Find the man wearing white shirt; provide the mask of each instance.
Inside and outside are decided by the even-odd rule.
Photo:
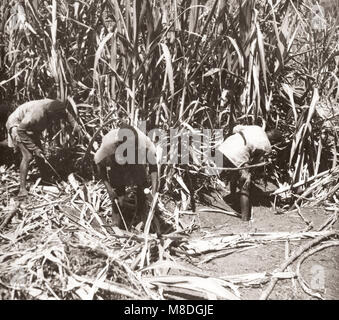
[[[217,149],[217,152],[221,152],[223,156],[223,167],[228,168],[239,168],[258,163],[263,157],[265,155],[270,153],[272,149],[272,145],[280,141],[282,137],[280,131],[275,129],[265,132],[260,126],[252,125],[245,126],[243,125],[234,126],[233,135],[229,136]],[[230,178],[230,185],[232,200],[234,205],[236,191],[237,187],[240,189],[240,207],[242,218],[242,220],[246,221],[250,220],[251,208],[250,194],[251,176],[249,169],[243,169],[235,171],[231,171]]]

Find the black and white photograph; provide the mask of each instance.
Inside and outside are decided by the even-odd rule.
[[[144,319],[195,316],[209,319],[225,312],[220,309],[220,301],[251,300],[339,300],[339,0],[0,0],[0,300],[114,300],[114,317],[140,316]]]

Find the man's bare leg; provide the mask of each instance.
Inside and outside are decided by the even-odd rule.
[[[22,159],[20,165],[20,189],[18,195],[18,197],[24,197],[28,195],[28,192],[26,188],[26,181],[28,172],[29,164],[33,157],[30,151],[21,143],[19,143],[18,146],[22,154]]]
[[[236,195],[237,185],[237,181],[231,180],[230,183],[230,188],[231,198],[232,206],[235,206],[236,204]]]
[[[229,172],[227,176],[223,177],[226,179],[224,180],[225,184],[227,184],[227,180],[229,181],[230,191],[230,196],[231,206],[234,210],[238,210],[239,205],[237,202],[237,194],[236,194],[239,182],[239,173],[237,172]],[[231,166],[227,163],[226,166],[229,167]]]
[[[241,174],[240,181],[241,186],[240,189],[240,206],[242,218],[243,221],[249,221],[251,217],[251,208],[250,193],[251,179],[251,175],[249,171],[245,170],[243,170]]]
[[[249,192],[247,191],[243,191],[243,189],[240,193],[240,203],[242,218],[243,221],[249,221],[251,217],[251,205],[250,201]]]
[[[146,213],[147,205],[146,200],[146,196],[144,192],[146,185],[138,185],[137,188],[137,214],[141,216],[141,217],[145,215]]]

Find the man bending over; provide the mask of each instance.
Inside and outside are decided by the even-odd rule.
[[[47,99],[29,101],[21,105],[9,116],[6,125],[8,136],[8,146],[15,150],[19,149],[22,155],[22,159],[20,165],[20,188],[18,196],[23,197],[27,196],[28,192],[26,188],[26,182],[29,165],[34,156],[36,157],[37,163],[40,169],[42,166],[44,155],[41,147],[40,136],[41,132],[52,125],[56,121],[63,119],[67,119],[72,125],[74,129],[79,130],[74,119],[66,109],[66,103],[57,100]]]
[[[112,203],[112,217],[113,225],[123,229],[122,219],[115,201],[122,207],[123,202],[125,195],[125,187],[128,185],[137,185],[137,210],[138,214],[142,214],[145,208],[146,198],[144,191],[147,186],[147,179],[146,166],[148,165],[149,173],[151,177],[152,189],[153,197],[158,190],[158,170],[156,158],[156,149],[152,142],[140,129],[124,124],[117,129],[113,129],[104,136],[100,147],[95,154],[94,159],[99,175],[105,186]]]
[[[233,131],[233,135],[229,136],[217,149],[217,152],[221,152],[223,156],[223,167],[228,168],[240,168],[259,163],[263,158],[263,156],[270,153],[272,149],[272,145],[281,141],[282,137],[280,131],[276,129],[266,132],[259,126],[253,125],[244,126],[239,125],[234,127]],[[241,169],[243,170],[231,171],[230,174],[230,186],[232,201],[235,205],[235,195],[237,187],[240,189],[240,207],[242,218],[242,220],[246,221],[250,220],[251,210],[250,188],[251,184],[251,173],[249,169]]]

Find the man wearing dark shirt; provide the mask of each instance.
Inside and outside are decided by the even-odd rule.
[[[95,154],[94,159],[99,175],[105,186],[112,203],[112,215],[113,225],[123,228],[122,220],[116,202],[122,207],[125,194],[125,186],[130,185],[137,185],[137,208],[139,215],[145,206],[146,199],[144,191],[147,185],[147,179],[146,168],[147,164],[151,178],[153,197],[158,190],[158,170],[155,147],[152,141],[138,128],[128,125],[124,125],[117,129],[113,129],[104,136],[100,147]]]

